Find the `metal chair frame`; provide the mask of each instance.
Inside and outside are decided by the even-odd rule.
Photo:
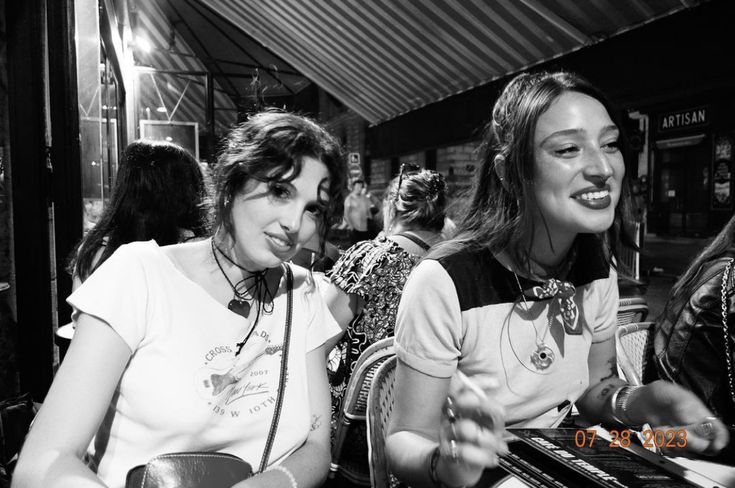
[[[641,322],[631,323],[618,327],[615,334],[617,359],[618,366],[624,377],[631,385],[641,385],[644,372],[652,345],[652,333],[655,322]]]
[[[372,488],[391,488],[397,484],[396,478],[391,474],[386,460],[385,445],[386,430],[393,406],[395,389],[395,379],[397,358],[393,356],[385,361],[376,372],[370,390],[367,403],[367,423],[370,475]]]
[[[332,459],[330,471],[334,473],[340,472],[345,478],[355,483],[367,485],[370,481],[367,476],[352,472],[345,466],[341,465],[341,455],[349,427],[354,421],[365,421],[369,390],[375,374],[383,362],[394,355],[393,336],[378,341],[371,345],[361,354],[356,363],[347,385],[336,427],[332,449]]]
[[[642,322],[646,320],[649,309],[645,297],[641,296],[634,296],[630,297],[620,297],[617,315],[617,325],[620,326],[631,323]]]

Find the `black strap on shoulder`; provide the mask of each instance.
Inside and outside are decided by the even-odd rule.
[[[291,331],[293,299],[293,275],[290,266],[284,263],[284,270],[286,275],[287,287],[287,309],[282,354],[278,392],[272,421],[258,472],[263,472],[267,467],[270,454],[276,434],[284,398],[288,365],[288,359]]]
[[[397,236],[401,236],[413,242],[420,247],[426,251],[430,250],[430,245],[416,235],[412,233],[404,232],[394,234]]]

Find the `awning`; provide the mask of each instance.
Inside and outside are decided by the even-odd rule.
[[[431,103],[595,43],[683,9],[693,7],[707,0],[344,0],[200,0],[298,71],[374,125]]]

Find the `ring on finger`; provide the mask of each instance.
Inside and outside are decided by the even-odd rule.
[[[451,440],[450,441],[450,456],[453,462],[458,462],[459,458],[459,448],[455,440],[453,439]]]
[[[713,421],[714,417],[707,417],[704,421],[698,424],[694,428],[695,432],[702,437],[707,439],[711,439],[714,435],[715,431]]]
[[[443,412],[450,422],[451,424],[457,420],[457,415],[454,409],[454,402],[452,396],[447,396],[445,403],[444,402]]]

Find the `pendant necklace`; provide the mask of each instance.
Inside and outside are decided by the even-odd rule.
[[[531,318],[531,323],[535,332],[536,349],[530,356],[531,363],[539,370],[546,370],[555,361],[555,354],[551,348],[544,342],[544,340],[552,325],[553,315],[551,315],[548,320],[548,324],[544,331],[543,335],[539,340],[538,331],[534,321]],[[513,273],[526,309],[526,313],[530,313],[530,308],[527,302],[523,289],[520,284],[519,278],[515,272]]]
[[[234,296],[227,305],[228,309],[243,317],[248,318],[251,308],[250,301],[257,300],[259,309],[262,302],[270,302],[267,298],[269,294],[265,280],[265,276],[268,271],[267,269],[254,272],[240,265],[231,258],[214,243],[214,238],[212,238],[212,254],[219,269],[232,289]],[[250,274],[236,283],[232,282],[222,266],[217,255],[218,251],[223,256],[231,263],[240,269]],[[252,298],[248,301],[248,293]],[[252,281],[251,285],[246,284],[250,281]]]
[[[228,304],[228,309],[246,319],[248,319],[252,307],[248,295],[255,301],[257,306],[256,315],[253,325],[243,341],[236,343],[236,354],[237,356],[257,325],[260,316],[261,310],[265,313],[271,313],[273,309],[273,300],[267,285],[266,280],[267,268],[261,271],[255,272],[248,270],[234,261],[214,243],[214,237],[211,242],[213,256],[220,270],[233,291],[234,297]],[[251,274],[234,284],[230,279],[224,270],[218,258],[218,252],[223,256],[231,263],[240,269]],[[252,284],[246,285],[251,280]]]

